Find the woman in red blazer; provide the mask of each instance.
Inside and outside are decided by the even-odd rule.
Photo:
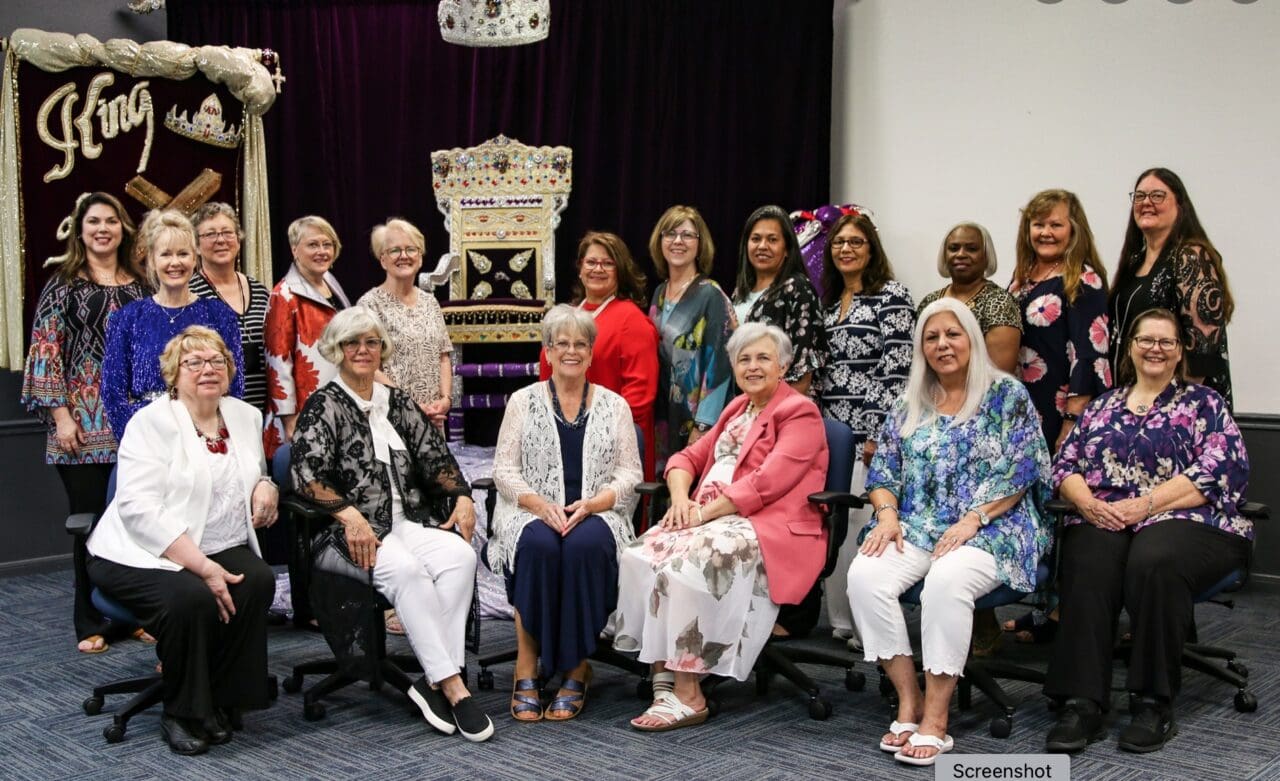
[[[615,649],[638,652],[640,660],[653,663],[654,703],[631,724],[642,731],[663,731],[704,722],[709,711],[699,685],[701,675],[714,674],[745,680],[770,634],[780,604],[794,604],[803,599],[821,572],[827,547],[821,514],[806,499],[824,487],[828,460],[823,423],[817,405],[782,381],[793,354],[790,339],[776,326],[749,322],[737,330],[726,345],[742,395],[729,403],[709,433],[670,458],[665,470],[672,503],[661,523],[625,549],[620,560],[619,607],[616,616]]]

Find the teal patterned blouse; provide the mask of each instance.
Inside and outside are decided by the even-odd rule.
[[[932,551],[939,537],[969,509],[1026,490],[1021,500],[966,543],[994,555],[999,579],[1017,591],[1034,592],[1036,566],[1051,543],[1051,526],[1041,508],[1050,495],[1050,457],[1037,414],[1025,386],[1010,376],[1002,376],[993,383],[974,417],[955,425],[951,416],[941,416],[904,438],[900,434],[906,403],[900,398],[884,422],[866,483],[867,490],[882,488],[892,492],[899,501],[899,516],[905,540],[923,550]]]

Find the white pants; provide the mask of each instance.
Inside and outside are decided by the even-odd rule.
[[[460,672],[465,662],[465,627],[475,585],[476,554],[469,544],[453,532],[424,526],[410,521],[397,521],[378,549],[373,574],[374,585],[394,606],[416,657],[429,681],[437,683]]]
[[[930,553],[905,542],[902,554],[891,544],[877,557],[862,555],[856,557],[848,572],[848,595],[854,619],[863,642],[865,660],[873,662],[913,653],[899,596],[923,577],[924,583],[921,595],[921,636],[924,670],[937,675],[962,675],[970,644],[975,600],[1000,586],[994,557],[989,553],[967,545],[932,561]]]
[[[833,629],[842,632],[854,632],[853,616],[847,596],[847,574],[859,546],[857,538],[862,529],[870,521],[872,508],[867,506],[849,512],[847,535],[839,551],[836,565],[831,574],[824,582],[828,619]],[[859,496],[864,492],[867,469],[859,455],[855,463],[849,492]]]

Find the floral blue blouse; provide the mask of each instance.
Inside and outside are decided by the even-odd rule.
[[[973,418],[955,425],[952,416],[940,416],[903,439],[900,432],[905,415],[905,400],[900,398],[883,424],[866,483],[867,489],[885,488],[898,498],[899,517],[905,540],[929,552],[943,533],[971,508],[1026,490],[1020,501],[965,543],[990,553],[996,560],[998,579],[1017,591],[1034,592],[1036,567],[1051,543],[1050,528],[1040,507],[1049,497],[1050,466],[1048,449],[1041,430],[1040,421],[1026,388],[1012,377],[1003,376],[994,382]]]
[[[1052,470],[1055,488],[1071,474],[1081,474],[1095,496],[1107,502],[1146,494],[1157,485],[1179,475],[1185,475],[1208,500],[1206,505],[1157,513],[1131,528],[1135,531],[1172,517],[1192,520],[1253,540],[1254,524],[1240,515],[1237,509],[1246,491],[1249,467],[1244,441],[1223,397],[1209,387],[1174,380],[1157,398],[1145,416],[1127,410],[1126,403],[1129,387],[1118,388],[1092,400],[1065,441]],[[1066,524],[1083,523],[1081,516],[1069,515]]]

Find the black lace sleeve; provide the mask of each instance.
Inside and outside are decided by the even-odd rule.
[[[305,500],[325,512],[336,513],[353,503],[344,495],[343,486],[354,484],[354,479],[343,479],[336,427],[338,411],[333,397],[322,389],[311,395],[300,414],[292,443],[290,465],[294,491]]]
[[[397,388],[391,388],[390,418],[411,454],[411,460],[417,481],[431,494],[454,497],[470,495],[471,489],[440,431],[406,393]]]

